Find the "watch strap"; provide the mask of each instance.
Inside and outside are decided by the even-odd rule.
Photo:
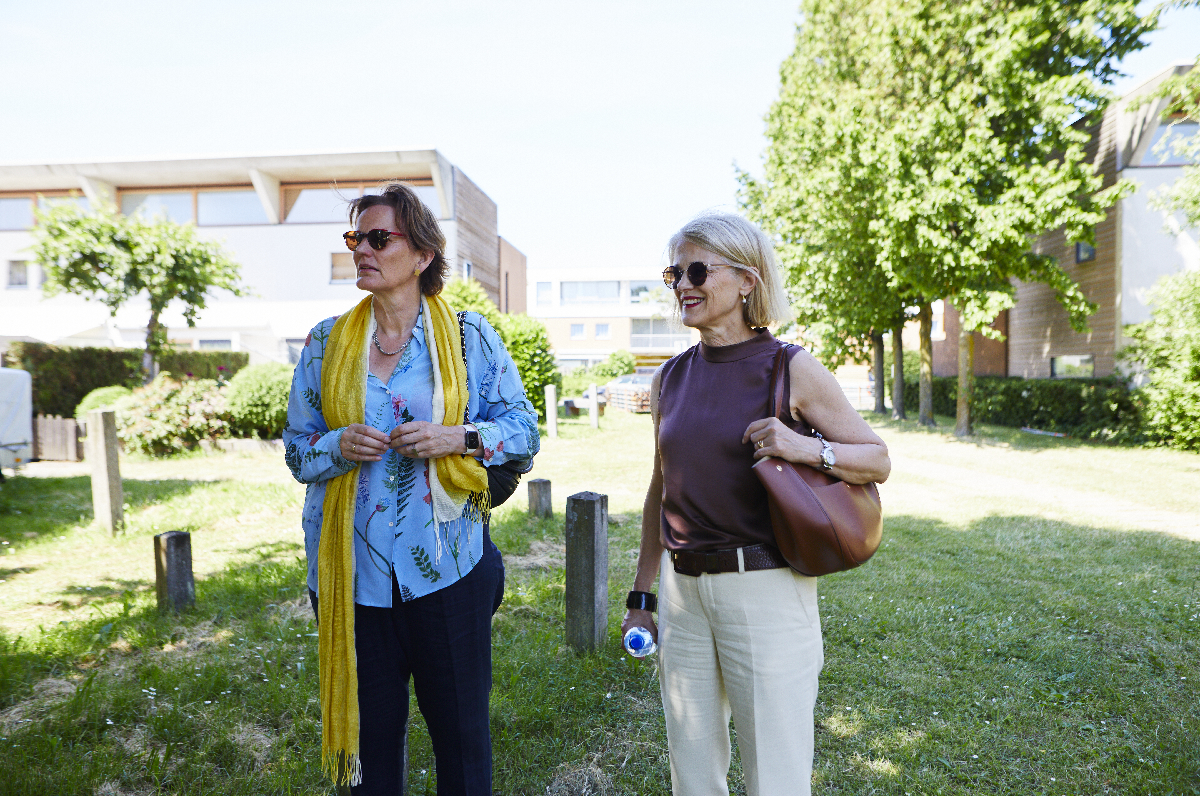
[[[626,602],[626,608],[630,610],[642,610],[653,612],[657,611],[657,598],[653,593],[638,591],[629,591]]]

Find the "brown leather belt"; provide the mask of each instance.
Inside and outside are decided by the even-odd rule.
[[[713,551],[671,551],[670,555],[676,573],[693,576],[739,571],[737,549],[725,549]],[[774,547],[763,544],[741,547],[745,571],[753,571],[782,568],[789,566],[780,552]]]

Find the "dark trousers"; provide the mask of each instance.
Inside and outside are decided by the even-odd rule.
[[[503,596],[504,572],[502,557],[485,533],[483,558],[465,577],[450,586],[408,602],[402,602],[394,576],[391,609],[355,604],[355,640],[359,694],[362,784],[352,789],[354,796],[398,796],[403,788],[410,675],[413,680],[418,706],[427,724],[434,752],[438,796],[492,796],[492,766],[489,721],[489,693],[491,685],[491,619]],[[316,611],[316,595],[309,591]]]

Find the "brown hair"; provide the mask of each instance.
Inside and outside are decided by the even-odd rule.
[[[397,228],[403,230],[413,248],[432,257],[428,266],[422,271],[419,281],[420,291],[427,296],[434,296],[442,291],[448,276],[448,266],[444,256],[446,240],[436,217],[409,186],[395,182],[384,185],[380,194],[367,194],[351,201],[349,209],[350,224],[355,224],[364,211],[372,206],[385,205],[392,208]]]

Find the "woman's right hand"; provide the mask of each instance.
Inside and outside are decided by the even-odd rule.
[[[350,424],[342,433],[339,445],[341,456],[350,461],[361,462],[380,461],[388,448],[390,440],[388,435],[372,427],[362,424]]]
[[[622,622],[621,631],[622,639],[632,627],[642,627],[650,632],[655,642],[658,643],[658,630],[651,611],[632,609],[628,609]]]

